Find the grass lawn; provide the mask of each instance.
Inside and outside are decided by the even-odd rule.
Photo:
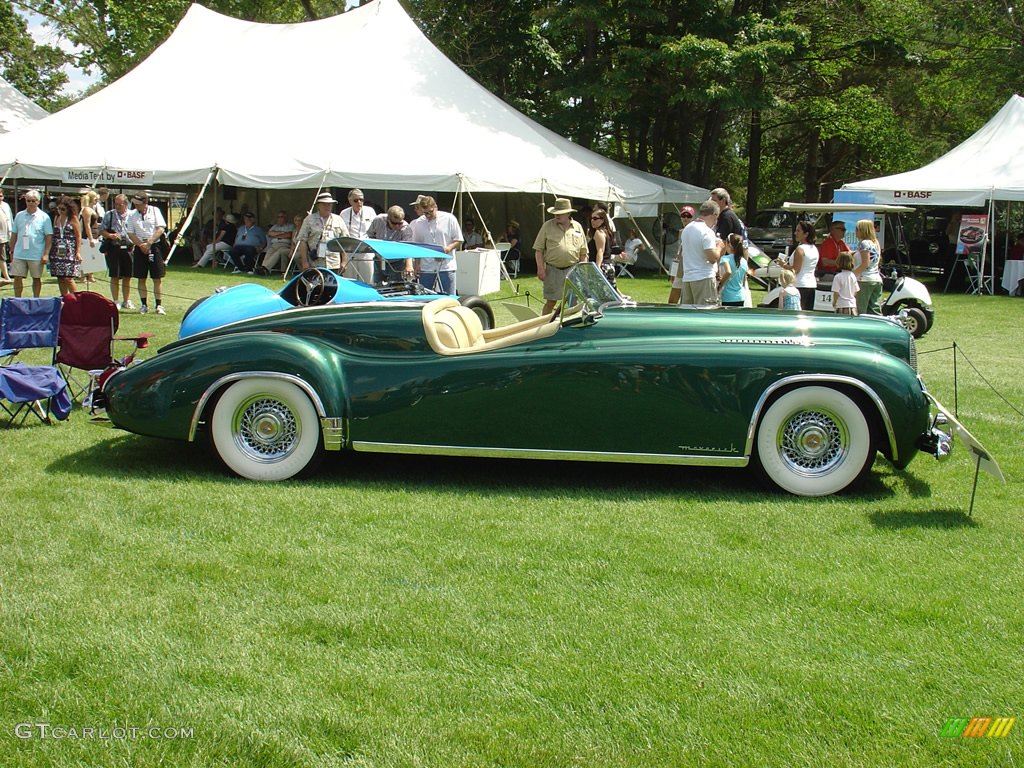
[[[963,449],[942,465],[923,455],[900,473],[879,458],[869,481],[854,492],[812,501],[766,491],[744,470],[333,454],[313,479],[261,486],[227,476],[207,446],[169,443],[96,427],[78,409],[66,423],[0,430],[3,501],[0,511],[0,766],[980,766],[1021,764],[1024,719],[1003,738],[947,738],[939,734],[950,717],[1022,717],[1024,544],[1022,417],[990,390],[961,355],[957,367],[960,416],[1001,462],[1007,485],[982,475],[973,517],[967,517],[973,469]],[[942,402],[953,404],[953,342],[1004,397],[1024,411],[1021,334],[1024,300],[937,294],[937,325],[919,344],[922,376]],[[158,344],[172,340],[186,306],[233,277],[178,268],[167,279],[167,317],[122,315],[123,330],[156,332]],[[641,300],[664,301],[668,282],[651,277],[620,281],[620,288]],[[520,286],[538,303],[538,281],[524,278]],[[532,414],[508,413],[509,430]]]

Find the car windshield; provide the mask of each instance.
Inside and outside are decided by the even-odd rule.
[[[793,222],[793,218],[791,213],[785,211],[775,210],[760,211],[755,218],[753,226],[760,228],[773,228],[777,229],[790,227]]]
[[[593,262],[584,262],[575,266],[568,272],[563,293],[563,305],[562,316],[564,320],[582,308],[581,316],[586,321],[601,313],[607,306],[623,304],[625,300],[608,281],[598,267]]]

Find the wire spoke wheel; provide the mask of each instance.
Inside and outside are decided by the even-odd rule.
[[[320,432],[318,414],[306,394],[295,384],[276,378],[258,378],[239,381],[229,386],[216,403],[210,423],[211,441],[220,458],[229,469],[240,476],[255,480],[276,481],[291,478],[310,466],[320,449]]]
[[[763,475],[781,489],[797,495],[819,496],[837,493],[851,484],[867,469],[875,453],[866,417],[856,402],[842,392],[823,386],[806,386],[787,392],[770,405],[759,424],[755,444],[757,465]]]

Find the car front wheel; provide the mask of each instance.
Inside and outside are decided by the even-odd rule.
[[[845,394],[826,387],[808,386],[787,392],[772,403],[764,415],[758,428],[756,442],[756,461],[766,478],[783,490],[800,496],[822,496],[837,493],[853,483],[868,467],[874,455],[871,434],[866,418],[858,404]]]
[[[212,443],[219,457],[230,470],[244,478],[261,481],[277,481],[289,479],[311,466],[319,452],[320,440],[319,421],[314,407],[305,393],[296,384],[276,379],[244,379],[233,384],[224,392],[215,405],[210,425]]]

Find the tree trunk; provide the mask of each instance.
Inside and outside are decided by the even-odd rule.
[[[756,109],[751,111],[748,146],[748,171],[747,184],[746,215],[748,222],[752,221],[758,209],[759,201],[759,181],[762,145],[762,134],[761,111]]]

